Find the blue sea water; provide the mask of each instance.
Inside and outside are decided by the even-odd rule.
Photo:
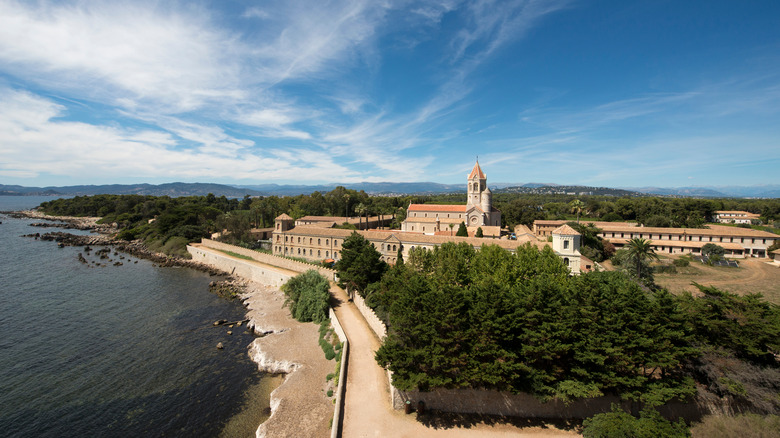
[[[0,416],[0,435],[14,437],[157,436],[252,436],[268,407],[249,395],[264,379],[246,353],[253,336],[245,327],[234,327],[228,336],[226,327],[212,327],[213,320],[242,320],[246,313],[240,302],[222,299],[208,292],[209,275],[186,268],[162,268],[123,253],[109,253],[110,261],[123,263],[117,267],[93,254],[79,247],[58,248],[56,243],[37,240],[21,235],[52,230],[30,227],[31,219],[14,219],[0,214]],[[0,197],[0,211],[30,208],[51,197]],[[229,419],[254,411],[248,423],[225,432]],[[223,351],[216,348],[218,341],[224,343]],[[98,260],[108,266],[95,267]],[[78,260],[81,253],[88,263]]]

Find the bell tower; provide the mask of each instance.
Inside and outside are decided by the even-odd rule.
[[[477,161],[467,179],[467,210],[473,206],[481,207],[483,202],[483,192],[487,189],[486,177],[481,168],[477,159]]]

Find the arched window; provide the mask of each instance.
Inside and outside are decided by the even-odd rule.
[[[565,266],[569,266],[569,259],[567,258],[565,258],[563,259]]]
[[[318,257],[322,256],[321,255],[321,251],[319,249],[318,251]]]
[[[300,235],[297,239],[297,243],[301,243],[301,238]]]
[[[309,243],[310,245],[313,244],[313,238],[310,238],[310,242]]]
[[[297,254],[301,255],[299,254],[301,254],[301,250],[299,247],[297,250]]]
[[[318,239],[318,245],[321,245],[321,239]]]

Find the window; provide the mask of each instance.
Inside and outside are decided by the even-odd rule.
[[[318,238],[318,245],[321,245],[321,239]]]
[[[563,259],[565,266],[569,266],[569,259],[567,258],[565,258]]]
[[[325,243],[326,247],[329,243],[329,239],[326,239]]]
[[[318,250],[318,254],[317,254],[319,258],[321,256],[321,252],[322,251]]]
[[[568,249],[569,247],[569,240],[564,240],[563,243],[563,247],[564,249]]]

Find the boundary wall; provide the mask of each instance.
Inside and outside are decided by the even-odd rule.
[[[387,336],[387,329],[385,324],[365,302],[365,299],[357,293],[353,293],[353,301],[359,311],[371,329],[381,341]]]
[[[222,251],[230,251],[240,255],[249,257],[261,263],[301,273],[311,269],[317,270],[329,280],[335,281],[337,271],[316,265],[260,252],[204,238],[201,242],[204,247]]]
[[[193,261],[204,263],[231,274],[248,280],[275,287],[279,287],[292,277],[289,273],[274,269],[270,266],[265,266],[259,265],[250,261],[232,258],[225,254],[219,254],[193,246],[187,246],[187,249],[193,257]]]
[[[473,413],[525,418],[566,419],[584,419],[600,413],[610,412],[613,403],[636,416],[641,412],[642,403],[622,399],[618,396],[605,396],[587,399],[579,399],[568,404],[557,400],[552,400],[545,403],[526,393],[512,394],[514,393],[475,389],[438,389],[430,392],[410,391],[401,391],[394,387],[391,382],[390,386],[392,407],[397,410],[403,409],[407,399],[414,407],[422,400],[426,409],[430,409],[455,413]],[[713,414],[718,415],[732,413],[736,407],[729,398],[710,400],[706,400],[702,397],[696,397],[688,402],[672,401],[655,409],[665,417],[674,420],[682,418],[688,421],[699,421],[703,416]],[[389,371],[388,378],[392,378]]]

